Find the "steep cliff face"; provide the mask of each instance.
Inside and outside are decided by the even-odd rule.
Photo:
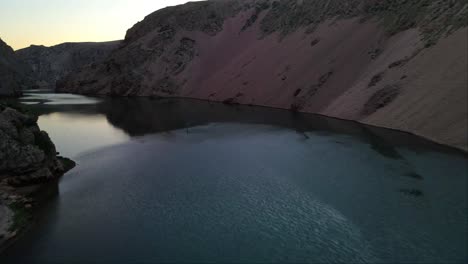
[[[100,62],[106,58],[112,50],[119,46],[120,41],[111,41],[113,42],[89,43],[66,43],[50,47],[40,46],[33,45],[27,48],[16,51],[17,56],[26,64],[30,66],[32,71],[32,75],[35,87],[50,88],[55,88],[56,82],[63,78],[68,74],[77,70],[84,66]]]
[[[13,49],[0,39],[0,96],[12,96],[16,95],[20,93],[21,89],[25,88],[29,83],[28,76],[30,72],[28,67],[21,62],[14,53]]]
[[[102,63],[86,67],[69,77],[58,87],[59,91],[103,95],[186,97],[245,104],[254,104],[322,114],[412,132],[439,142],[467,150],[467,37],[467,21],[468,3],[463,0],[441,1],[431,0],[409,1],[342,0],[336,1],[267,1],[231,1],[196,2],[160,10],[148,16],[129,30],[123,43]]]

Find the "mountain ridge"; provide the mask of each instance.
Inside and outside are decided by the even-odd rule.
[[[30,74],[28,66],[22,63],[16,56],[12,48],[9,46],[0,38],[0,96],[15,96],[20,94],[22,89],[26,87],[30,82],[28,75]]]
[[[85,66],[100,62],[106,58],[110,52],[120,45],[120,41],[96,42],[68,42],[48,47],[41,45],[31,45],[30,47],[18,50],[15,53],[20,60],[31,67],[31,77],[34,81],[33,87],[38,88],[55,88],[57,82],[69,74]]]

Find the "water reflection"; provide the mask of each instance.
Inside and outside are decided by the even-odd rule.
[[[225,262],[229,261],[244,262],[383,262],[388,263],[462,261],[466,259],[466,158],[445,148],[407,134],[366,126],[351,122],[266,108],[227,105],[190,100],[138,98],[100,98],[73,104],[69,95],[46,98],[46,102],[29,106],[40,116],[41,127],[49,132],[57,146],[72,154],[80,164],[60,182],[60,194],[48,204],[39,227],[29,234],[7,253],[7,263],[33,263],[37,261],[58,263],[100,261],[108,263],[151,262]]]
[[[129,140],[129,136],[124,131],[117,129],[107,121],[105,115],[95,113],[91,114],[76,112],[54,112],[40,117],[38,123],[41,128],[48,132],[56,145],[57,150],[63,155],[68,157],[73,158],[85,152],[96,150],[100,148],[125,142]]]
[[[87,116],[105,116],[109,123],[132,137],[157,133],[203,125],[211,123],[237,123],[266,124],[295,130],[307,140],[309,132],[322,135],[345,134],[366,142],[379,154],[391,159],[403,159],[397,151],[397,147],[403,146],[414,151],[440,151],[458,153],[458,151],[435,144],[424,139],[410,135],[406,133],[362,125],[355,122],[335,119],[310,114],[294,113],[282,110],[260,107],[244,106],[238,105],[234,106],[195,100],[181,99],[133,98],[94,98],[77,95],[63,94],[52,94],[47,91],[28,92],[20,101],[24,103],[32,103],[29,107],[33,112],[39,115],[49,115],[55,113],[74,115],[79,114],[75,119]]]
[[[401,146],[417,153],[428,151],[441,151],[449,153],[456,151],[437,145],[423,139],[400,132],[362,125],[355,122],[339,120],[316,115],[293,113],[286,111],[268,108],[245,106],[233,106],[194,100],[142,98],[102,98],[98,99],[73,95],[56,95],[52,96],[48,93],[41,94],[31,94],[21,100],[45,100],[49,102],[30,106],[33,111],[42,116],[39,124],[50,133],[62,154],[74,157],[80,154],[108,146],[128,141],[130,137],[140,137],[151,134],[162,133],[183,129],[188,133],[195,127],[216,123],[266,124],[272,127],[281,127],[295,130],[301,136],[303,141],[309,141],[311,135],[317,135],[325,137],[334,137],[334,135],[346,135],[370,145],[370,149],[376,152],[379,156],[397,161],[389,165],[389,170],[405,172],[397,174],[412,180],[397,191],[405,195],[422,196],[416,190],[420,181],[425,178],[400,154]],[[349,143],[345,140],[339,141],[333,138],[334,143],[344,147]],[[92,138],[88,135],[92,128]],[[207,136],[214,137],[213,133]]]
[[[389,158],[402,159],[395,147],[404,146],[418,151],[431,150],[440,150],[451,151],[447,149],[420,138],[409,135],[405,133],[361,125],[355,122],[323,117],[317,115],[294,113],[287,111],[260,107],[242,106],[232,106],[216,103],[193,100],[167,99],[135,98],[119,98],[106,100],[97,105],[98,111],[106,116],[110,123],[123,130],[131,136],[139,136],[213,123],[240,123],[265,124],[293,129],[308,139],[307,132],[311,132],[323,135],[344,134],[352,136],[368,142],[376,152]]]
[[[232,123],[265,124],[292,129],[301,135],[304,141],[310,140],[310,134],[325,136],[332,136],[338,134],[347,135],[370,145],[372,150],[386,158],[399,160],[408,167],[406,175],[410,178],[424,178],[412,170],[399,152],[398,148],[403,147],[415,152],[436,151],[451,153],[459,153],[458,151],[435,144],[421,138],[410,135],[406,133],[366,126],[350,121],[346,121],[309,114],[294,113],[287,111],[268,108],[247,106],[233,106],[194,100],[142,98],[92,98],[78,95],[64,94],[53,94],[48,91],[36,91],[27,93],[20,101],[29,105],[32,112],[41,116],[39,122],[43,129],[49,131],[65,154],[76,155],[83,152],[127,141],[131,137],[136,137],[204,125],[212,123]],[[87,130],[93,128],[93,137],[88,137]],[[75,144],[70,144],[70,138],[74,139]],[[346,142],[335,142],[342,145]]]

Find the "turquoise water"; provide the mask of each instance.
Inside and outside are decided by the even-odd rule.
[[[403,133],[368,127],[351,122],[264,108],[228,106],[188,100],[120,99],[91,99],[69,95],[62,97],[40,94],[26,100],[41,116],[39,121],[41,128],[48,131],[62,154],[71,157],[78,162],[77,168],[65,175],[59,184],[57,194],[49,199],[39,214],[37,225],[0,257],[1,263],[145,263],[168,262],[236,262],[380,263],[429,262],[433,263],[466,262],[467,232],[467,158],[459,153]]]

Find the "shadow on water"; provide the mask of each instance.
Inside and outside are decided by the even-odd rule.
[[[371,129],[364,126],[362,126],[362,132],[363,136],[367,138],[370,144],[372,149],[381,155],[387,157],[387,158],[403,160],[403,156],[399,154],[395,147],[388,142],[383,138],[377,134],[373,133]]]
[[[33,199],[35,205],[32,210],[28,212],[28,216],[33,215],[33,218],[28,217],[28,227],[17,234],[17,237],[0,246],[0,254],[19,241],[21,241],[22,237],[29,235],[33,232],[38,231],[33,227],[40,225],[41,227],[50,225],[43,219],[49,217],[51,212],[53,212],[52,207],[56,207],[56,205],[59,199],[59,180],[55,180],[44,185],[23,187],[17,190],[17,192]]]
[[[49,115],[57,112],[67,114],[92,115],[103,114],[111,125],[121,130],[131,137],[139,137],[151,134],[162,133],[181,129],[185,129],[189,134],[190,128],[215,123],[232,123],[263,124],[295,130],[305,142],[310,139],[310,133],[321,136],[348,135],[369,145],[371,149],[382,157],[396,161],[407,172],[399,175],[419,181],[424,179],[399,152],[399,147],[403,147],[417,153],[432,151],[460,153],[455,150],[403,132],[363,125],[356,122],[324,117],[319,115],[299,113],[276,109],[261,107],[237,105],[228,105],[219,103],[187,99],[133,98],[107,98],[91,99],[90,103],[70,104],[68,100],[76,100],[65,95],[65,103],[60,105],[60,98],[53,104],[44,103],[44,98],[36,98],[38,104],[28,106],[32,112],[39,115]],[[412,196],[423,196],[419,191],[414,191],[415,186],[410,186],[398,191],[402,194]],[[336,144],[344,146],[350,143],[334,140]],[[30,99],[26,102],[35,101]]]
[[[34,98],[32,99],[22,99],[22,102],[37,102],[27,106],[33,114],[46,115],[57,113],[88,115],[104,114],[109,123],[125,132],[128,136],[135,137],[204,125],[211,123],[233,123],[264,124],[292,129],[297,131],[305,140],[309,139],[308,133],[314,133],[323,136],[338,134],[348,135],[360,140],[369,144],[374,151],[383,156],[390,159],[404,159],[397,151],[397,147],[404,147],[416,152],[434,151],[467,155],[458,150],[437,144],[423,138],[403,132],[360,124],[356,122],[326,117],[318,115],[292,112],[279,109],[240,105],[227,105],[220,103],[188,99],[132,98],[106,98],[90,99],[89,103],[72,104],[68,98],[62,105],[59,99],[52,104],[46,102],[50,99]]]
[[[71,94],[56,94],[49,90],[28,90],[19,101],[27,106],[34,113],[38,115],[46,115],[58,112],[70,114],[104,114],[111,124],[121,129],[130,136],[139,136],[196,126],[217,122],[232,122],[258,124],[266,124],[294,129],[308,139],[307,132],[314,132],[322,135],[337,134],[347,134],[363,140],[371,145],[372,149],[387,158],[398,159],[403,158],[395,148],[402,146],[409,148],[413,151],[418,152],[432,151],[447,152],[467,155],[464,152],[432,142],[423,138],[399,131],[360,124],[354,121],[342,120],[318,115],[293,112],[280,109],[242,105],[230,105],[214,102],[190,99],[181,99],[141,97],[104,97],[96,98]],[[6,99],[12,102],[18,102],[18,99]]]
[[[236,105],[236,106],[193,100],[159,99],[140,98],[119,98],[104,101],[98,105],[98,111],[106,116],[108,120],[112,125],[121,129],[132,137],[164,132],[181,129],[187,129],[191,127],[221,122],[240,123],[265,124],[293,129],[306,140],[310,139],[308,132],[322,136],[332,136],[338,134],[349,135],[356,139],[369,144],[371,149],[384,158],[395,160],[406,172],[400,176],[419,181],[423,180],[423,176],[414,171],[412,166],[398,151],[398,147],[403,146],[415,152],[420,153],[427,151],[451,152],[451,149],[433,143],[429,141],[406,133],[364,125],[354,122],[329,118],[317,115],[297,113],[282,110],[267,108]],[[417,182],[410,182],[406,188],[397,191],[406,196],[419,197],[423,196],[422,192],[416,189]],[[336,143],[346,145],[345,141]]]
[[[400,146],[404,146],[416,152],[432,151],[451,152],[459,152],[450,148],[435,144],[425,139],[402,132],[363,125],[353,121],[342,120],[311,114],[295,113],[279,109],[238,105],[234,106],[217,103],[185,99],[122,98],[114,98],[105,100],[97,106],[97,111],[105,115],[111,124],[121,129],[131,136],[140,136],[203,125],[211,123],[227,122],[236,123],[265,124],[293,129],[303,135],[305,140],[309,137],[306,133],[314,133],[322,135],[344,134],[352,136],[370,144],[373,150],[383,156],[393,159],[403,159],[396,149]]]

